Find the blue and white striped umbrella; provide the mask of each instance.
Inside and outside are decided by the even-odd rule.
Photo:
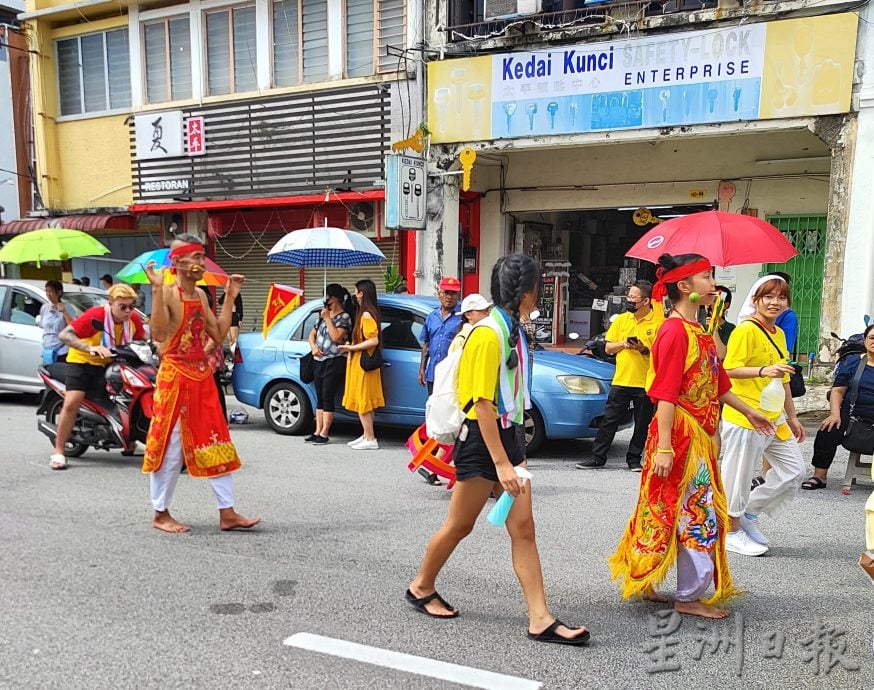
[[[296,230],[287,234],[274,245],[268,253],[268,262],[285,264],[297,267],[348,267],[381,263],[386,257],[373,242],[358,232],[326,226]]]

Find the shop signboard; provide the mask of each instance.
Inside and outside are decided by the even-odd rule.
[[[402,154],[388,154],[386,158],[386,196],[385,225],[387,229],[425,229],[426,222],[425,205],[426,186],[424,157]]]
[[[534,51],[516,52],[430,62],[428,66],[428,115],[432,143],[440,143],[551,135],[843,113],[850,109],[858,18],[853,12],[832,15],[748,24],[696,31],[638,36]]]
[[[185,123],[187,138],[187,151],[189,156],[196,156],[205,155],[206,151],[204,124],[204,116],[193,116],[185,118]]]
[[[178,157],[183,155],[183,132],[182,111],[151,112],[134,116],[134,123],[137,160],[160,159]]]

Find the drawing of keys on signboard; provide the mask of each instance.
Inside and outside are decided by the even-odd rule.
[[[461,164],[463,173],[462,184],[462,188],[464,191],[468,191],[470,187],[470,179],[472,168],[476,159],[477,155],[475,150],[469,147],[465,147],[459,154],[459,160]]]

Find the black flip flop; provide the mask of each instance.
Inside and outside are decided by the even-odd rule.
[[[807,490],[813,490],[824,489],[827,485],[825,481],[818,477],[814,475],[812,476],[801,484],[801,488]]]
[[[535,641],[565,645],[570,646],[587,646],[590,639],[590,634],[588,630],[575,637],[569,638],[558,635],[556,631],[558,627],[564,625],[570,629],[572,629],[557,619],[541,633],[535,634],[529,631],[527,634],[529,639]]]
[[[429,472],[426,468],[420,467],[417,472],[424,478],[426,482],[433,486],[442,486],[437,475]]]
[[[408,588],[405,594],[406,601],[421,612],[431,617],[439,619],[451,619],[456,618],[459,614],[458,610],[445,601],[436,591],[431,594],[421,598],[416,598]],[[426,604],[436,599],[447,609],[453,612],[451,615],[440,615],[432,613],[426,609]]]

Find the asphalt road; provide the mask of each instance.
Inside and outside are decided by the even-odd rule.
[[[660,606],[620,601],[605,561],[615,548],[635,500],[638,477],[623,468],[624,435],[618,436],[609,468],[582,472],[572,466],[591,449],[586,441],[547,444],[541,456],[531,460],[539,541],[551,608],[567,623],[588,625],[594,640],[586,650],[531,643],[526,637],[525,608],[510,563],[508,538],[484,520],[450,560],[438,585],[442,594],[463,612],[455,621],[430,621],[403,602],[403,592],[416,569],[427,540],[445,515],[449,494],[408,473],[403,432],[382,432],[379,452],[354,452],[344,445],[359,433],[355,427],[338,428],[332,445],[315,448],[269,431],[260,413],[252,412],[250,424],[231,428],[246,467],[235,476],[238,511],[263,517],[263,526],[251,533],[219,533],[211,493],[205,481],[180,477],[173,514],[193,527],[187,535],[166,535],[151,528],[147,478],[139,472],[139,460],[106,453],[89,453],[61,473],[48,470],[49,442],[35,430],[35,408],[16,396],[0,397],[0,426],[3,440],[0,485],[0,688],[450,688],[474,685],[479,669],[540,683],[545,688],[874,688],[872,588],[855,563],[864,545],[864,504],[871,487],[860,486],[848,498],[838,491],[846,454],[839,454],[828,491],[803,492],[779,521],[763,520],[774,547],[764,558],[730,557],[735,582],[749,593],[733,602],[731,619],[697,626],[687,618],[673,635],[677,670],[651,673],[656,661],[645,651],[663,639],[651,634]],[[300,632],[377,648],[365,651],[383,664],[380,649],[457,664],[457,683],[282,644]],[[805,662],[806,638],[811,648],[846,649],[842,659],[823,653]],[[714,653],[700,645],[721,636],[734,645]],[[414,658],[409,668],[429,674],[434,666]],[[785,638],[768,659],[764,644]],[[741,667],[737,632],[743,622]],[[513,687],[508,679],[488,687]],[[812,439],[803,448],[810,457]]]

